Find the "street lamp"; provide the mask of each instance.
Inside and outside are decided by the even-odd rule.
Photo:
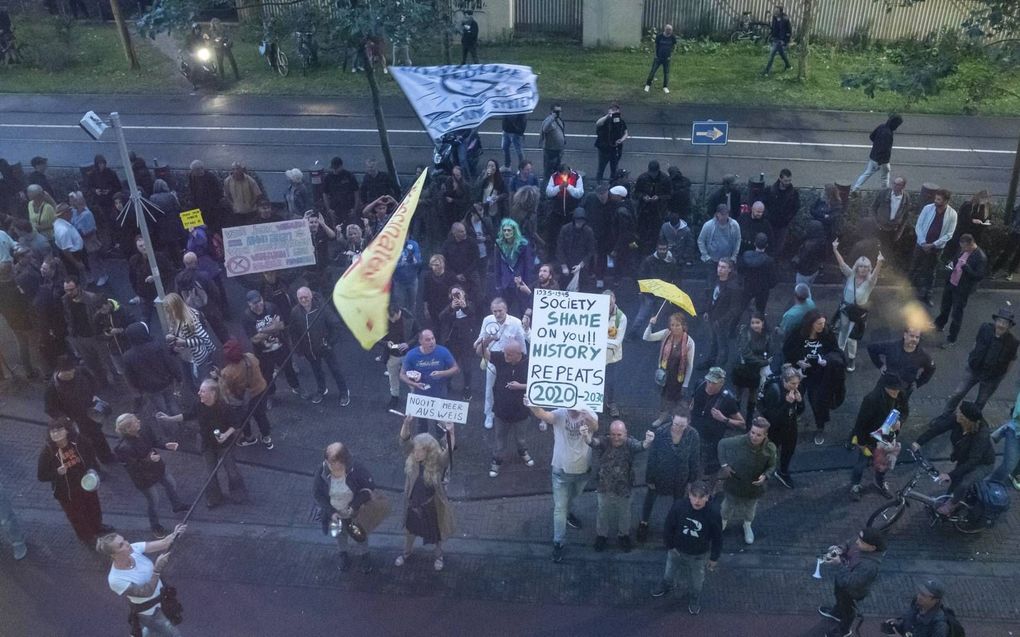
[[[129,189],[130,205],[134,211],[136,222],[140,230],[157,294],[155,305],[160,322],[164,331],[168,330],[169,325],[163,302],[165,292],[152,244],[145,214],[143,199],[134,178],[129,152],[118,112],[111,112],[107,121],[92,111],[88,111],[80,121],[80,127],[97,142],[108,128],[112,128],[115,133]]]

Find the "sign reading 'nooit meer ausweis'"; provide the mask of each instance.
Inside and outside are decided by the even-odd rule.
[[[554,290],[535,289],[534,295],[528,377],[528,398],[534,405],[573,408],[584,405],[599,414],[603,410],[606,358],[608,334],[609,296]]]

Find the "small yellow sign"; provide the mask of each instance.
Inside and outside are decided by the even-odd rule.
[[[191,210],[185,211],[180,213],[182,224],[185,230],[188,230],[205,225],[202,215],[201,210],[196,208]]]

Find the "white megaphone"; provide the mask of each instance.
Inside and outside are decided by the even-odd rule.
[[[822,563],[825,561],[821,558],[816,558],[816,567],[814,572],[812,576],[815,579],[822,579],[821,568]]]

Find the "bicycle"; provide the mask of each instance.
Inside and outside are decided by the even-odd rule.
[[[744,11],[737,19],[733,30],[730,35],[730,42],[735,42],[748,41],[758,44],[763,42],[768,43],[771,41],[771,23],[762,21],[752,20],[750,11]]]
[[[259,54],[263,57],[271,68],[282,76],[287,76],[289,72],[289,61],[287,55],[278,44],[275,38],[272,38],[267,29],[264,33],[263,38],[258,47]]]
[[[938,512],[939,508],[951,499],[951,495],[930,496],[920,492],[915,488],[923,476],[927,476],[934,482],[938,482],[941,472],[919,453],[911,451],[911,455],[918,464],[918,468],[908,482],[894,494],[893,500],[874,511],[867,521],[867,527],[885,531],[892,527],[902,516],[912,500],[923,505],[928,513],[930,520],[930,527],[942,522],[949,522],[961,533],[972,534],[980,532],[989,526],[989,519],[981,510],[980,504],[975,497],[970,494],[960,502],[955,510],[948,516]]]

